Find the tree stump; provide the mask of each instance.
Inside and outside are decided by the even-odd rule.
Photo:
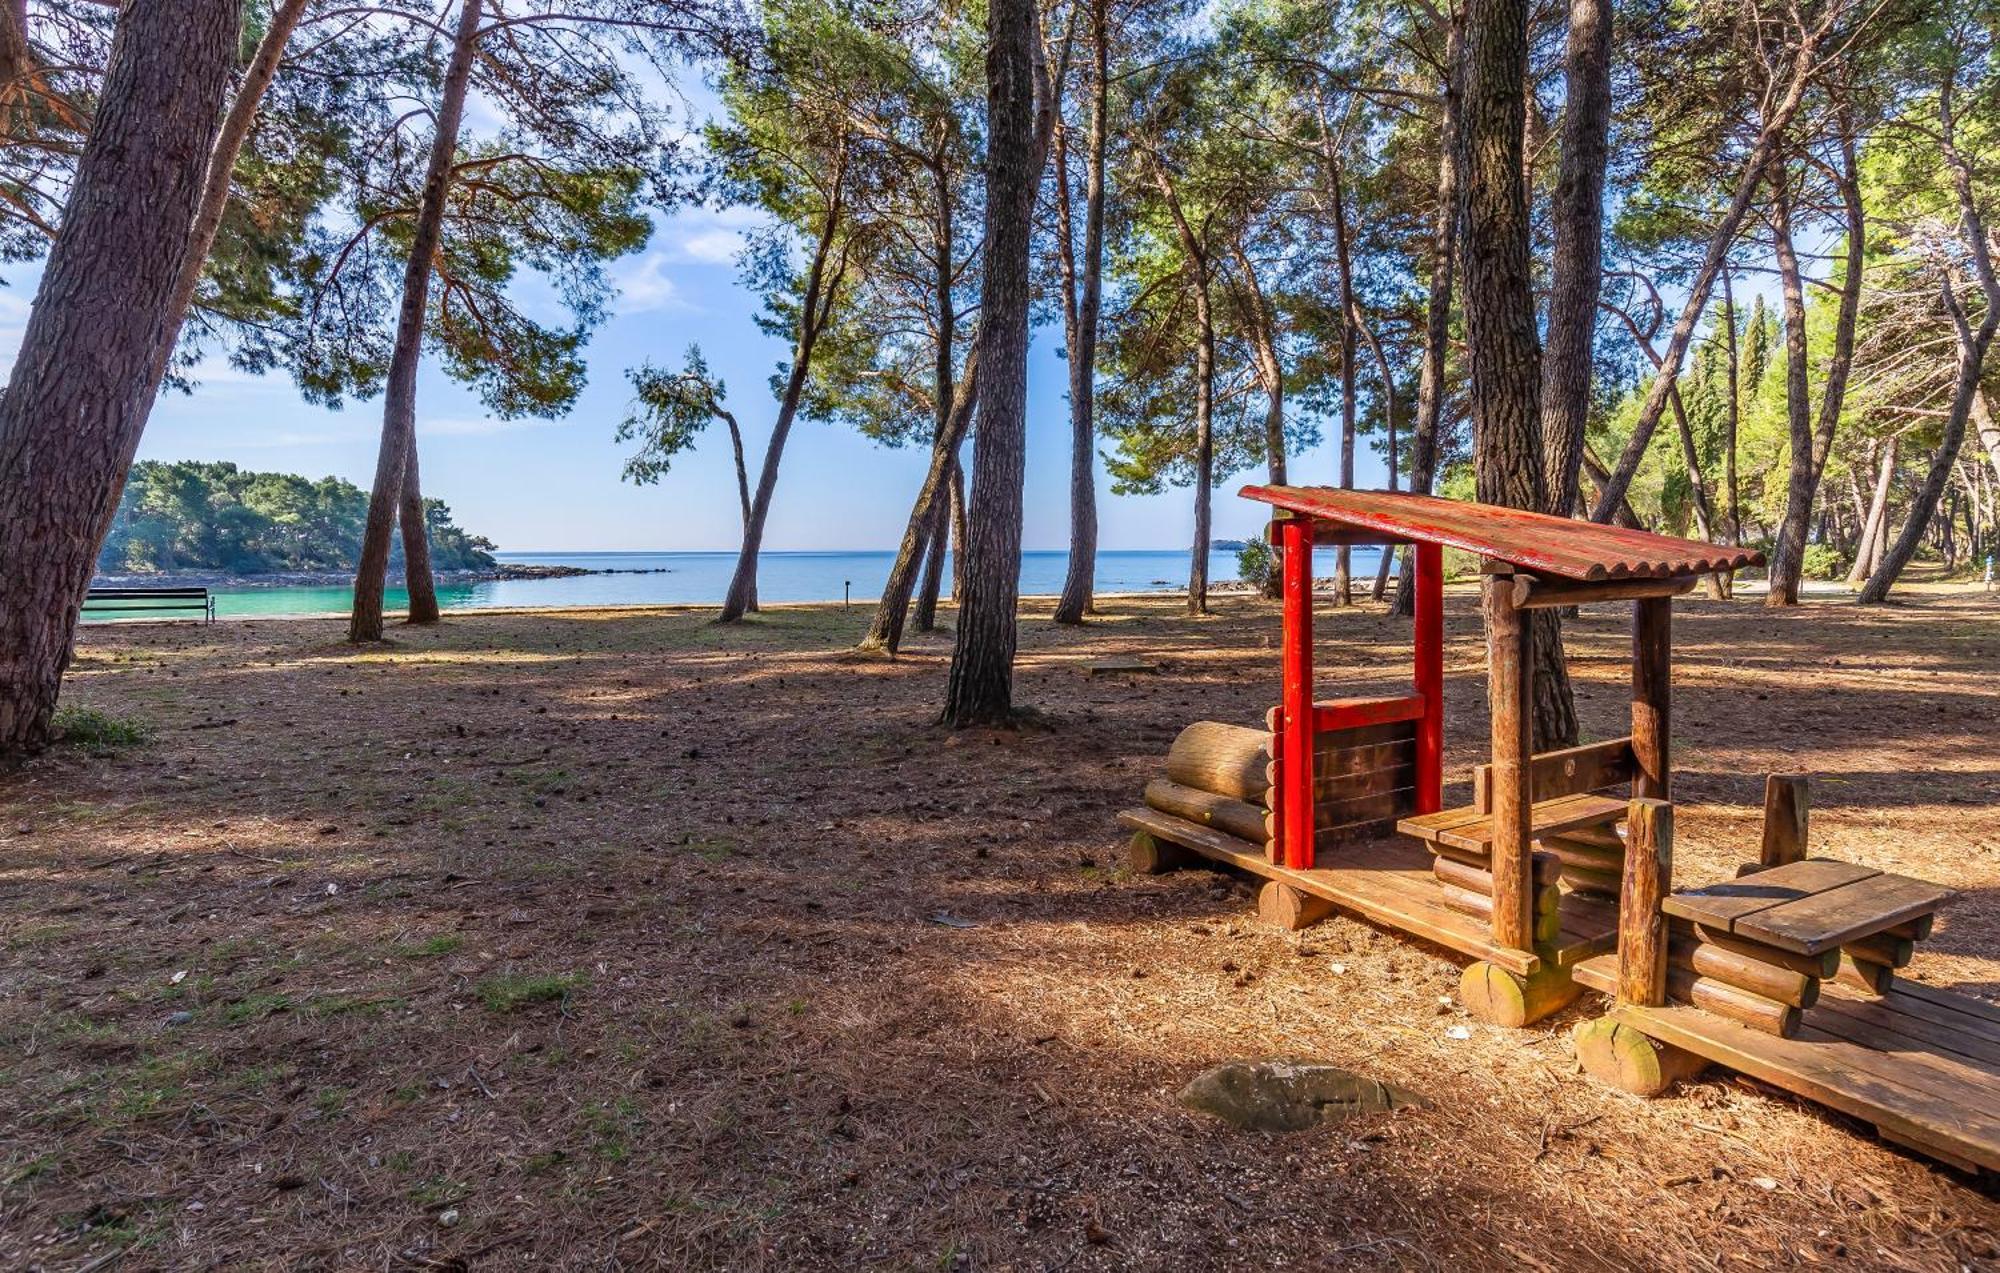
[[[1329,917],[1335,911],[1332,903],[1303,891],[1292,885],[1276,881],[1266,881],[1259,890],[1257,904],[1259,919],[1288,931],[1297,931]]]
[[[1484,961],[1469,965],[1461,978],[1460,1002],[1476,1018],[1490,1024],[1516,1028],[1544,1018],[1573,1002],[1582,993],[1582,987],[1575,983],[1566,970],[1544,967],[1527,978]]]
[[[1605,1017],[1579,1023],[1573,1034],[1579,1063],[1593,1079],[1622,1091],[1646,1097],[1657,1096],[1676,1083],[1695,1075],[1708,1065],[1705,1059],[1693,1053],[1654,1040],[1640,1031]]]

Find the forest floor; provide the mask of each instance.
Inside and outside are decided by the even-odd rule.
[[[1246,887],[1203,871],[1133,878],[1117,822],[1189,720],[1258,721],[1275,695],[1276,609],[1237,595],[1197,622],[1169,598],[1116,600],[1084,631],[1056,630],[1034,605],[1024,621],[1017,697],[1046,714],[1037,729],[951,733],[935,727],[950,637],[923,636],[895,663],[850,654],[868,611],[785,606],[732,630],[693,610],[469,615],[355,650],[335,622],[275,620],[86,628],[66,701],[147,727],[146,740],[63,746],[0,783],[0,1267],[1036,1269],[1990,1267],[2000,1262],[2000,1207],[1991,1188],[1882,1144],[1856,1123],[1719,1071],[1652,1103],[1597,1087],[1576,1072],[1568,1033],[1596,999],[1522,1032],[1474,1023],[1452,1003],[1460,961],[1342,917],[1295,935],[1259,925]],[[1963,889],[1910,973],[2000,998],[2000,597],[1951,590],[1872,610],[1818,600],[1786,613],[1690,598],[1677,605],[1678,879],[1722,879],[1755,850],[1764,772],[1811,771],[1815,848]],[[1246,1133],[1179,1106],[1177,1089],[1215,1062],[1272,1057],[1329,1061],[1420,1093],[1428,1106],[1288,1136]],[[1407,676],[1407,626],[1367,607],[1321,614],[1323,692],[1385,693]],[[1587,736],[1622,734],[1628,671],[1623,613],[1600,606],[1569,627]],[[1455,590],[1448,614],[1449,779],[1484,757],[1484,666],[1473,596]],[[1087,675],[1084,662],[1115,652],[1160,662],[1157,676]]]

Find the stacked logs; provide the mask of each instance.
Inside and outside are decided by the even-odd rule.
[[[1840,948],[1838,970],[1834,975],[1841,984],[1875,995],[1886,994],[1893,979],[1893,971],[1907,965],[1914,955],[1914,942],[1923,940],[1931,934],[1934,915],[1926,915],[1875,935],[1845,944]]]
[[[1788,1038],[1797,1031],[1803,1011],[1817,1002],[1822,979],[1834,975],[1840,964],[1838,951],[1811,957],[1754,942],[1677,919],[1669,919],[1667,990],[1669,997],[1770,1034]]]
[[[1214,722],[1195,722],[1181,731],[1168,751],[1166,779],[1149,782],[1144,791],[1144,802],[1150,807],[1248,842],[1253,848],[1265,849],[1268,839],[1265,821],[1270,735],[1265,731]]]
[[[1571,890],[1588,895],[1614,899],[1619,895],[1625,850],[1624,839],[1614,827],[1584,828],[1545,838],[1539,842],[1543,850],[1555,856],[1561,865],[1561,879]]]
[[[1487,859],[1483,855],[1434,844],[1433,873],[1437,880],[1443,905],[1490,923],[1492,913],[1493,879]],[[1537,851],[1533,856],[1533,940],[1538,945],[1556,942],[1560,932],[1560,891],[1558,886],[1561,864],[1553,854]]]
[[[1278,833],[1276,737],[1272,732],[1214,722],[1194,722],[1181,731],[1168,751],[1166,779],[1149,782],[1143,796],[1148,806],[1248,842],[1274,860]],[[1390,827],[1414,805],[1414,722],[1323,731],[1315,737],[1314,782],[1315,851],[1374,837]]]

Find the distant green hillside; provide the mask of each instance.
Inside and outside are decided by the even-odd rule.
[[[237,574],[352,570],[356,564],[368,500],[367,492],[344,480],[329,476],[315,481],[291,474],[247,472],[230,463],[143,461],[134,466],[98,563],[99,572],[110,574],[186,571],[210,571]],[[491,568],[493,543],[456,527],[444,502],[428,498],[425,507],[433,565],[438,570]],[[400,566],[400,536],[394,558]]]

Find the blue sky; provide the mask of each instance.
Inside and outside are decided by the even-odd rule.
[[[674,362],[691,342],[700,342],[746,432],[755,475],[774,410],[768,379],[787,350],[754,326],[759,297],[740,288],[733,259],[743,214],[691,208],[663,221],[648,249],[615,264],[621,297],[588,349],[590,383],[574,411],[563,420],[504,422],[489,417],[473,395],[431,369],[420,382],[418,426],[426,493],[450,503],[460,524],[513,550],[733,549],[739,545],[740,516],[726,432],[717,424],[657,487],[634,487],[619,478],[624,451],[612,438],[630,396],[624,371],[648,358]],[[378,399],[331,412],[303,401],[284,376],[254,377],[211,362],[192,395],[168,392],[156,407],[140,449],[141,458],[227,460],[246,468],[344,477],[366,488],[371,481],[381,414]],[[928,457],[923,448],[885,449],[842,427],[802,420],[794,429],[780,475],[765,543],[773,550],[892,548],[899,539]],[[1025,547],[1063,548],[1068,538],[1068,418],[1059,326],[1038,329],[1031,365]],[[1192,536],[1192,493],[1184,489],[1153,497],[1114,497],[1099,474],[1100,544],[1106,548],[1185,548]],[[0,360],[10,367],[39,271],[15,266],[0,293]],[[1215,535],[1242,539],[1261,529],[1257,507],[1233,496],[1242,479],[1231,479],[1216,494]],[[1296,480],[1331,483],[1337,473],[1334,451],[1324,444],[1293,462]],[[1360,485],[1381,483],[1381,463],[1363,448]]]

